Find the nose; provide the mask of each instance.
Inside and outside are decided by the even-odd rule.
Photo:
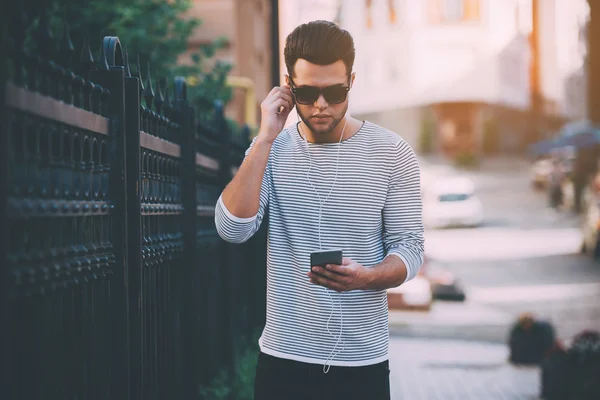
[[[318,98],[315,102],[314,104],[315,108],[319,109],[320,110],[326,109],[328,107],[328,103],[327,102],[322,94],[320,94]]]

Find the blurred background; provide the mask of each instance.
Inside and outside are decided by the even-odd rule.
[[[232,247],[217,240],[211,213],[220,188],[231,178],[250,139],[260,127],[260,104],[272,87],[283,83],[285,37],[299,24],[317,19],[331,20],[354,35],[356,80],[350,96],[350,113],[398,133],[416,150],[421,164],[426,261],[417,279],[389,291],[391,376],[393,399],[599,399],[600,303],[600,0],[347,0],[31,1],[5,13],[3,56],[9,61],[3,71],[3,179],[5,217],[1,250],[8,260],[5,277],[5,358],[13,368],[4,380],[20,398],[44,398],[47,393],[71,393],[74,399],[104,387],[103,398],[114,398],[117,388],[128,387],[129,398],[168,398],[171,386],[204,398],[249,399],[256,349],[255,336],[264,322],[264,231],[250,245]],[[91,368],[71,387],[68,372],[39,380],[56,392],[18,386],[29,373],[46,376],[35,364],[54,365],[45,349],[57,345],[68,353],[68,371],[95,364],[97,356],[121,340],[130,368],[155,366],[154,370],[114,380]],[[69,276],[81,257],[93,260],[106,254],[111,261],[97,268],[126,273],[102,276],[114,285],[105,292],[58,293],[49,312],[35,296],[48,296],[49,290],[30,289]],[[139,125],[120,142],[118,135],[106,143],[116,159],[95,158],[94,140],[104,138],[119,111],[112,96],[130,79],[138,86],[124,94],[125,121],[134,108]],[[116,204],[114,218],[126,218],[130,231],[125,233],[109,218],[66,213],[58,226],[29,208],[52,204]],[[58,86],[55,93],[46,77],[56,65],[65,83],[76,76],[110,90],[97,106]],[[37,122],[43,126],[73,126],[70,151],[30,130]],[[111,309],[124,313],[110,342],[102,341],[111,317],[84,319],[88,312]],[[79,197],[52,187],[105,186],[116,189]],[[25,362],[18,356],[40,338],[31,332],[41,329],[53,332]],[[191,265],[171,278],[183,286],[156,286],[178,265]],[[60,162],[67,155],[83,157],[81,172],[89,167],[91,178],[77,178],[80,164]],[[129,181],[120,193],[117,170],[121,158],[134,161],[122,171]],[[77,353],[89,335],[98,335],[92,353]],[[160,378],[171,364],[191,373]],[[207,278],[192,267],[206,269],[210,263],[223,266]],[[126,69],[122,85],[110,76],[118,68]],[[58,337],[64,334],[82,339],[76,347]],[[70,246],[86,248],[82,253],[55,250]],[[69,111],[65,106],[84,109],[94,116]],[[88,132],[91,164],[85,164],[86,150]],[[192,126],[182,116],[192,106]],[[79,311],[72,311],[79,295],[84,300]],[[138,198],[136,182],[149,193]],[[261,274],[242,272],[246,264]]]

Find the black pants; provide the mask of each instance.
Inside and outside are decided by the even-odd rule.
[[[387,361],[373,365],[358,367],[340,367],[332,366],[326,375],[323,371],[323,365],[311,364],[282,359],[260,353],[256,372],[255,385],[255,400],[335,400],[339,399],[350,400],[390,400],[389,366]]]

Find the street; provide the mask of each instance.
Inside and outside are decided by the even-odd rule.
[[[528,163],[506,161],[493,163],[476,172],[460,172],[473,180],[484,207],[485,221],[481,227],[470,229],[452,229],[426,230],[426,252],[429,257],[442,263],[456,275],[466,290],[467,301],[463,303],[435,302],[430,312],[390,312],[392,383],[393,399],[534,399],[539,391],[539,373],[536,368],[522,369],[507,365],[508,349],[505,344],[510,326],[518,314],[527,311],[554,324],[560,340],[567,340],[584,329],[600,329],[600,263],[578,252],[581,242],[577,217],[569,212],[550,209],[545,193],[532,190],[529,183]],[[451,169],[446,169],[448,175],[457,174]]]

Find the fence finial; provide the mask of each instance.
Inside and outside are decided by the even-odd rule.
[[[103,42],[101,46],[101,50],[100,59],[98,63],[99,65],[99,70],[104,71],[108,71],[110,70],[109,65],[107,58],[107,52],[111,50],[105,46],[105,40],[103,40]],[[110,64],[114,64],[114,59],[112,63]]]
[[[73,58],[75,50],[70,36],[70,29],[67,18],[66,7],[64,10],[63,24],[63,28],[61,42],[59,50],[59,57],[58,61],[66,68],[73,68]]]
[[[137,55],[137,77],[139,80],[140,93],[140,97],[142,97],[144,92],[144,86],[142,74],[141,70],[141,66],[139,52]]]
[[[84,79],[89,79],[89,74],[93,65],[94,60],[90,46],[87,32],[84,36],[84,40],[82,46],[80,57],[81,71],[80,75],[82,75]]]
[[[163,80],[160,76],[157,80],[157,89],[155,102],[156,110],[159,114],[161,113],[163,105],[165,101],[162,92]]]
[[[147,65],[147,78],[145,88],[143,94],[144,97],[146,101],[146,107],[150,109],[152,109],[152,102],[155,96],[154,95],[154,91],[153,91],[151,75],[150,68],[150,62],[148,62]]]
[[[124,52],[124,58],[125,76],[129,78],[131,78],[132,77],[129,63],[128,56],[128,50],[127,45],[125,45]]]

